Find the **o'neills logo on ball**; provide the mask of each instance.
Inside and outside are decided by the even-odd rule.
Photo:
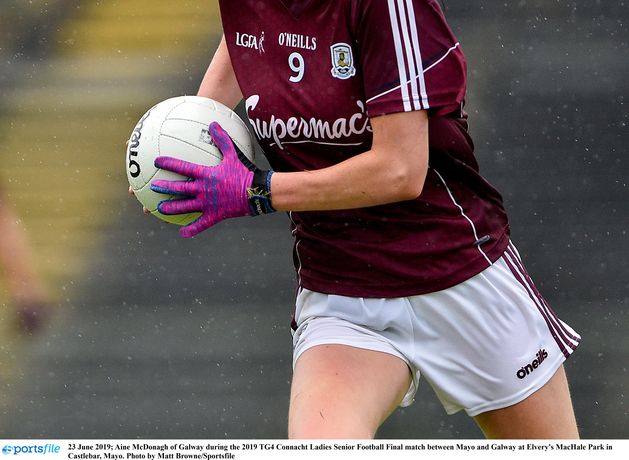
[[[526,377],[541,365],[541,363],[549,356],[545,349],[540,349],[536,355],[536,359],[531,362],[531,363],[526,365],[521,368],[516,372],[516,376],[520,379],[524,379]]]
[[[131,177],[136,178],[141,174],[139,161],[136,161],[139,151],[140,140],[142,135],[142,129],[145,121],[151,112],[150,109],[140,120],[134,129],[129,140],[128,149],[128,170]]]

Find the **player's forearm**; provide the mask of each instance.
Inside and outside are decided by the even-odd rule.
[[[374,141],[372,149],[333,166],[320,170],[289,173],[274,173],[271,182],[272,204],[275,209],[285,211],[331,210],[359,208],[413,199],[419,196],[423,187],[428,167],[428,121],[425,113],[418,112],[411,114],[396,114],[371,120],[374,131]]]
[[[420,195],[425,177],[425,170],[407,168],[403,167],[394,169],[373,160],[374,153],[367,152],[337,165],[320,170],[290,173],[276,173],[271,177],[272,206],[277,210],[286,211],[304,211],[349,209],[366,207],[413,199]]]
[[[242,94],[238,85],[230,59],[225,41],[223,37],[210,63],[196,95],[210,98],[218,101],[229,107],[233,108],[239,103],[242,98]]]

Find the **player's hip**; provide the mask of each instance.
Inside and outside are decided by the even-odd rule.
[[[557,317],[531,281],[514,247],[510,244],[502,257],[481,273],[448,289],[416,296],[379,299],[329,295],[304,289],[299,292],[296,306],[295,359],[310,346],[326,343],[339,343],[391,353],[405,360],[416,374],[415,389],[421,372],[432,385],[448,412],[465,409],[470,415],[516,403],[543,385],[576,347],[580,338],[576,332]]]

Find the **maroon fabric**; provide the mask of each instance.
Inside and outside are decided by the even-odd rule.
[[[330,166],[369,149],[373,138],[368,118],[403,111],[426,109],[429,113],[430,167],[422,195],[416,200],[355,210],[291,213],[295,246],[295,263],[302,287],[325,293],[367,297],[394,297],[420,294],[448,288],[482,271],[502,254],[508,242],[508,223],[500,195],[479,174],[462,107],[466,85],[465,62],[461,48],[447,24],[437,2],[429,0],[406,0],[402,2],[381,0],[290,1],[286,0],[220,1],[226,41],[243,96],[251,126],[275,171],[312,170]]]

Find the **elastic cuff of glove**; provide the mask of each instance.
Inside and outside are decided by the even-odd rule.
[[[271,196],[271,179],[273,172],[272,170],[255,170],[253,180],[251,186],[247,191],[252,215],[257,215],[271,213],[277,211],[272,207]]]

